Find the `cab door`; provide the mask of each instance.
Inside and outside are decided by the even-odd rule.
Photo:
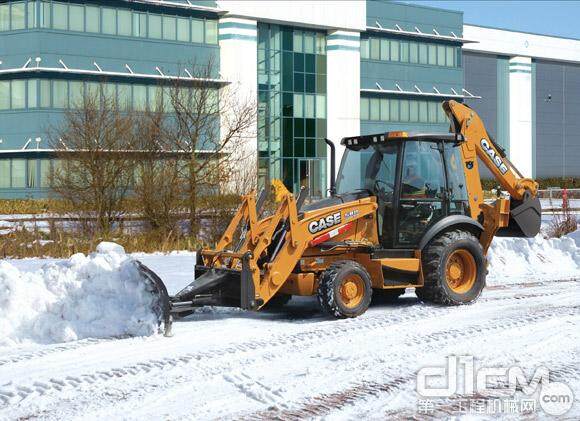
[[[396,219],[396,247],[414,249],[418,244],[424,233],[434,224],[446,216],[449,208],[443,154],[443,142],[437,141],[418,141],[410,140],[404,143],[403,158],[401,168]]]

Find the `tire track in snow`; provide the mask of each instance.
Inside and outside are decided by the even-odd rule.
[[[345,389],[338,392],[323,394],[310,398],[297,407],[280,410],[278,409],[270,409],[252,414],[242,416],[238,419],[247,420],[293,420],[300,421],[306,418],[319,417],[325,416],[334,411],[345,406],[354,404],[360,400],[383,393],[392,393],[405,384],[416,377],[412,375],[398,377],[385,383],[371,382],[364,382]]]
[[[74,350],[81,348],[108,342],[130,338],[130,336],[116,336],[107,338],[90,338],[68,343],[58,344],[41,349],[28,351],[21,354],[17,353],[4,357],[0,358],[0,367],[9,364],[41,358],[52,354]],[[560,295],[563,291],[559,291],[547,293],[522,294],[520,290],[521,286],[527,288],[545,286],[555,282],[568,283],[576,283],[580,282],[580,278],[567,278],[533,282],[521,282],[502,285],[496,285],[486,286],[485,290],[493,291],[500,290],[514,290],[522,295],[514,296],[486,297],[483,295],[477,302],[517,300],[521,299]],[[413,308],[418,305],[423,305],[419,302],[413,303],[405,305]],[[426,304],[427,308],[439,308],[437,306]],[[399,310],[404,309],[403,304],[394,308]],[[396,318],[392,320],[397,322]]]
[[[129,336],[113,336],[115,337],[101,338],[90,338],[72,342],[48,346],[45,348],[32,350],[21,353],[14,353],[11,355],[5,356],[0,358],[0,367],[8,364],[31,360],[44,357],[52,354],[74,350],[103,343],[129,338]]]
[[[61,378],[52,378],[44,382],[37,381],[31,385],[10,385],[0,388],[0,400],[5,404],[0,406],[0,410],[5,409],[10,405],[36,395],[59,392],[66,388],[76,389],[84,385],[89,386],[94,384],[100,387],[107,382],[128,376],[135,376],[153,371],[165,371],[194,363],[198,365],[189,370],[190,378],[194,374],[209,376],[224,375],[231,367],[221,367],[205,370],[199,365],[205,358],[215,363],[217,357],[236,355],[240,350],[245,351],[274,349],[281,346],[291,345],[298,352],[302,352],[305,346],[327,341],[337,337],[348,336],[352,331],[380,330],[393,325],[393,318],[385,315],[371,324],[357,325],[351,322],[347,329],[339,327],[328,330],[320,329],[279,337],[273,341],[250,342],[229,347],[217,352],[197,353],[165,358],[149,360],[124,367]],[[410,347],[451,342],[457,339],[463,340],[469,335],[475,335],[527,326],[533,323],[556,317],[579,314],[580,306],[544,308],[533,314],[525,314],[521,317],[508,320],[500,318],[490,320],[488,324],[473,326],[462,329],[451,329],[430,334],[419,333],[410,336],[404,343]],[[419,315],[412,313],[406,317],[400,317],[404,322],[415,321]],[[368,390],[367,394],[373,392],[372,387],[366,386],[363,390]],[[447,314],[456,307],[444,307],[449,310]],[[250,393],[255,393],[255,389]]]
[[[386,383],[368,382],[357,384],[341,391],[328,394],[323,394],[293,403],[286,402],[284,409],[274,408],[242,416],[241,419],[258,420],[300,420],[310,417],[322,417],[345,406],[354,404],[360,400],[383,393],[392,393],[408,382],[416,379],[415,372],[405,376],[390,376],[394,379]],[[557,317],[580,314],[580,306],[573,306],[563,311],[553,311],[547,309],[521,319],[513,320],[493,319],[497,322],[490,325],[472,326],[465,328],[437,332],[425,335],[419,334],[413,335],[403,343],[410,348],[427,346],[436,344],[440,347],[456,339],[463,339],[473,336],[489,335],[490,333],[522,327]],[[572,373],[579,374],[580,370],[572,364],[567,364],[562,369],[550,371],[560,378],[564,375]],[[394,413],[388,415],[398,415]],[[400,419],[410,419],[404,417]]]

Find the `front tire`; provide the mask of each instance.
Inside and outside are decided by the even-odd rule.
[[[422,261],[424,277],[424,287],[416,289],[416,294],[421,301],[447,305],[459,305],[473,303],[478,299],[485,285],[487,271],[486,266],[486,259],[482,247],[477,238],[471,232],[455,230],[440,235],[427,245],[422,256]]]
[[[370,304],[372,295],[372,285],[370,276],[365,268],[354,261],[345,260],[336,262],[331,265],[320,275],[317,295],[322,310],[333,317],[338,319],[345,318],[354,318],[364,313],[368,308]]]

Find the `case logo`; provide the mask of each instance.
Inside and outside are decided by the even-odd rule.
[[[496,166],[500,171],[503,175],[504,174],[508,171],[508,168],[500,157],[491,146],[488,141],[484,138],[482,138],[481,141],[481,145],[485,151],[490,157]]]
[[[331,227],[341,223],[341,216],[340,211],[331,215],[329,215],[318,220],[315,220],[309,223],[308,226],[309,231],[313,234]]]

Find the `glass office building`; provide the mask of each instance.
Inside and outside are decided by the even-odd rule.
[[[577,176],[580,144],[575,126],[579,118],[576,96],[580,74],[580,41],[466,25],[461,12],[380,0],[334,2],[266,2],[115,0],[0,0],[0,198],[42,198],[50,194],[48,182],[55,160],[47,131],[62,122],[66,109],[77,108],[84,94],[104,83],[104,90],[125,110],[149,110],[163,93],[159,86],[180,75],[185,65],[213,63],[214,75],[203,82],[204,88],[217,91],[226,85],[254,100],[258,111],[253,132],[245,138],[249,168],[255,168],[261,187],[274,179],[281,179],[292,192],[308,186],[312,198],[326,196],[330,169],[325,137],[338,143],[341,137],[395,130],[448,131],[448,122],[439,104],[446,99],[463,100],[479,110],[499,143],[503,145],[527,176]]]

